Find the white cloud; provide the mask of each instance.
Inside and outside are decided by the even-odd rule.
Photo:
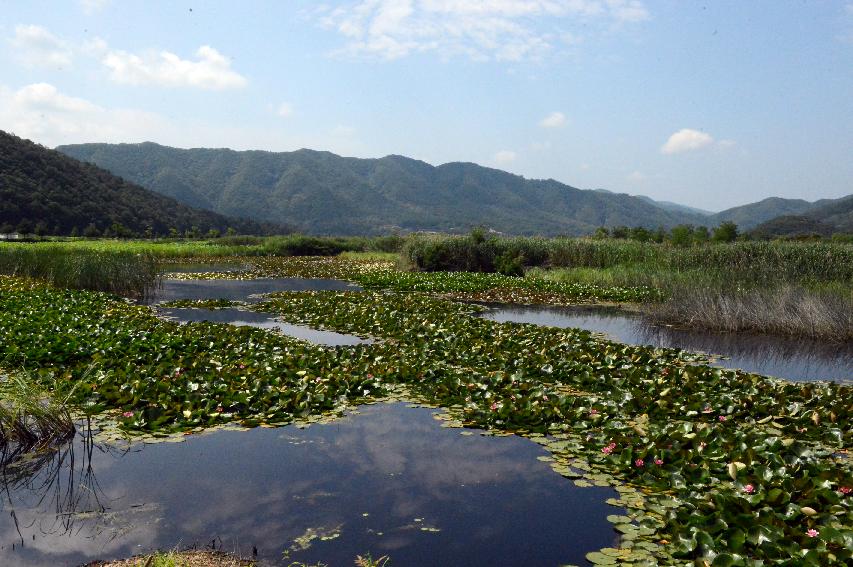
[[[644,182],[648,177],[643,173],[641,171],[635,170],[625,178],[630,182],[635,183],[639,183]]]
[[[731,148],[737,145],[737,143],[735,140],[727,139],[722,139],[724,140],[720,140],[717,144],[719,148],[726,149]]]
[[[46,28],[36,25],[16,25],[15,30],[15,35],[9,42],[18,61],[28,66],[49,67],[65,67],[71,65],[73,56],[70,46],[64,41],[50,33]]]
[[[321,21],[325,27],[336,30],[345,40],[344,54],[395,59],[422,52],[437,52],[443,55],[463,55],[475,60],[516,61],[539,58],[566,41],[573,45],[579,39],[565,28],[571,24],[591,25],[597,23],[608,25],[633,23],[648,19],[649,14],[640,0],[437,0],[358,0],[334,9],[320,9]]]
[[[192,87],[204,89],[218,90],[244,87],[247,83],[247,79],[231,69],[231,61],[211,46],[204,45],[196,51],[197,60],[182,59],[176,54],[167,51],[138,55],[119,50],[109,50],[101,62],[111,70],[111,79],[117,82],[134,85],[152,85],[172,87]]]
[[[276,111],[277,115],[284,118],[290,117],[293,113],[293,108],[291,104],[287,102],[282,102],[278,107]]]
[[[23,87],[16,91],[0,85],[0,129],[14,133],[19,136],[50,146],[66,143],[87,142],[124,142],[151,139],[169,126],[163,118],[153,113],[127,109],[107,109],[86,100],[61,93],[55,86],[45,83],[35,83]]]
[[[513,162],[517,158],[517,154],[513,151],[509,150],[502,150],[495,153],[493,157],[493,162],[500,164],[508,164]]]
[[[557,128],[565,125],[566,121],[566,117],[563,113],[558,111],[554,111],[547,116],[543,119],[539,123],[541,127],[550,128]]]
[[[686,128],[673,133],[661,148],[661,152],[665,154],[673,154],[696,150],[707,146],[713,144],[714,140],[708,133]]]
[[[79,4],[83,10],[87,14],[91,14],[95,12],[99,11],[109,4],[111,0],[79,0]]]

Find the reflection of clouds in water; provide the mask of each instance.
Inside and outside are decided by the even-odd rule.
[[[94,467],[114,519],[81,518],[76,533],[27,539],[24,554],[0,548],[0,565],[78,564],[96,558],[121,556],[157,548],[207,543],[218,537],[226,548],[249,553],[255,544],[264,556],[274,559],[307,529],[343,525],[342,536],[334,542],[316,542],[317,559],[336,562],[372,548],[405,555],[439,541],[454,546],[454,553],[482,554],[498,545],[519,547],[524,540],[567,531],[562,519],[577,501],[581,527],[600,530],[589,520],[584,496],[535,457],[545,451],[528,440],[510,437],[501,438],[459,435],[460,429],[441,428],[429,410],[405,408],[403,404],[381,404],[362,408],[361,414],[303,430],[294,428],[223,431],[186,438],[186,442],[139,445],[122,457],[94,452]],[[15,528],[0,518],[1,542],[15,542]],[[110,531],[91,537],[93,525],[126,531],[114,540]],[[541,519],[546,523],[525,534],[526,525]],[[40,518],[49,521],[55,516],[42,506]],[[591,493],[597,504],[604,509],[602,493]],[[524,526],[513,524],[518,513],[525,514]],[[439,533],[422,532],[424,526],[441,528]],[[141,504],[157,507],[141,511],[132,507]],[[591,541],[597,535],[589,532],[584,537]],[[34,509],[28,520],[39,518]]]

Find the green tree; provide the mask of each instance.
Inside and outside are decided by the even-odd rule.
[[[671,229],[671,241],[674,246],[685,247],[691,244],[693,239],[694,229],[693,225],[677,225]]]
[[[729,221],[721,223],[721,224],[713,230],[712,240],[715,242],[733,242],[738,236],[738,229],[736,223]]]

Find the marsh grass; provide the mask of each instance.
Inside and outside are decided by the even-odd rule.
[[[102,250],[69,247],[60,243],[35,243],[31,244],[7,244],[0,246],[0,274],[26,277],[43,281],[58,287],[108,292],[128,296],[147,296],[159,283],[159,271],[157,259],[153,255],[122,250]]]
[[[853,341],[853,297],[805,289],[799,286],[785,285],[768,289],[749,289],[733,292],[724,289],[683,287],[673,290],[668,299],[661,303],[651,305],[646,311],[651,322],[731,332],[745,331],[797,336],[817,337],[834,342]]]
[[[74,436],[75,430],[74,422],[67,404],[67,398],[61,398],[56,394],[45,390],[28,374],[21,372],[0,374],[0,467],[4,468],[17,462],[26,459],[29,454],[38,454],[65,444]]]

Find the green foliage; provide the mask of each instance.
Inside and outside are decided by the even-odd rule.
[[[0,225],[7,224],[20,233],[67,235],[82,229],[85,237],[105,235],[125,238],[134,235],[144,235],[148,231],[162,235],[167,233],[170,227],[177,227],[183,231],[195,226],[206,232],[212,230],[223,230],[232,225],[242,232],[264,234],[285,231],[283,227],[243,220],[227,218],[213,212],[197,210],[128,182],[92,165],[79,162],[61,153],[0,131]]]
[[[713,233],[711,239],[715,242],[734,242],[738,236],[738,228],[736,224],[730,221],[727,221],[722,223],[717,227],[713,229]]]
[[[47,243],[0,243],[0,274],[24,276],[41,280],[60,287],[104,291],[125,295],[145,296],[158,282],[158,263],[153,255],[126,251],[89,249],[69,246],[63,243]]]
[[[282,153],[264,152],[238,152],[222,149],[177,149],[149,143],[141,144],[89,144],[62,146],[58,149],[78,159],[91,162],[129,180],[192,206],[213,210],[223,214],[288,224],[304,234],[373,235],[396,229],[403,231],[431,230],[460,232],[481,225],[509,234],[581,235],[591,233],[598,225],[670,225],[701,221],[701,215],[667,210],[638,197],[577,189],[552,180],[529,180],[508,173],[468,163],[449,163],[437,167],[400,156],[389,156],[379,159],[355,159],[309,150]]]

